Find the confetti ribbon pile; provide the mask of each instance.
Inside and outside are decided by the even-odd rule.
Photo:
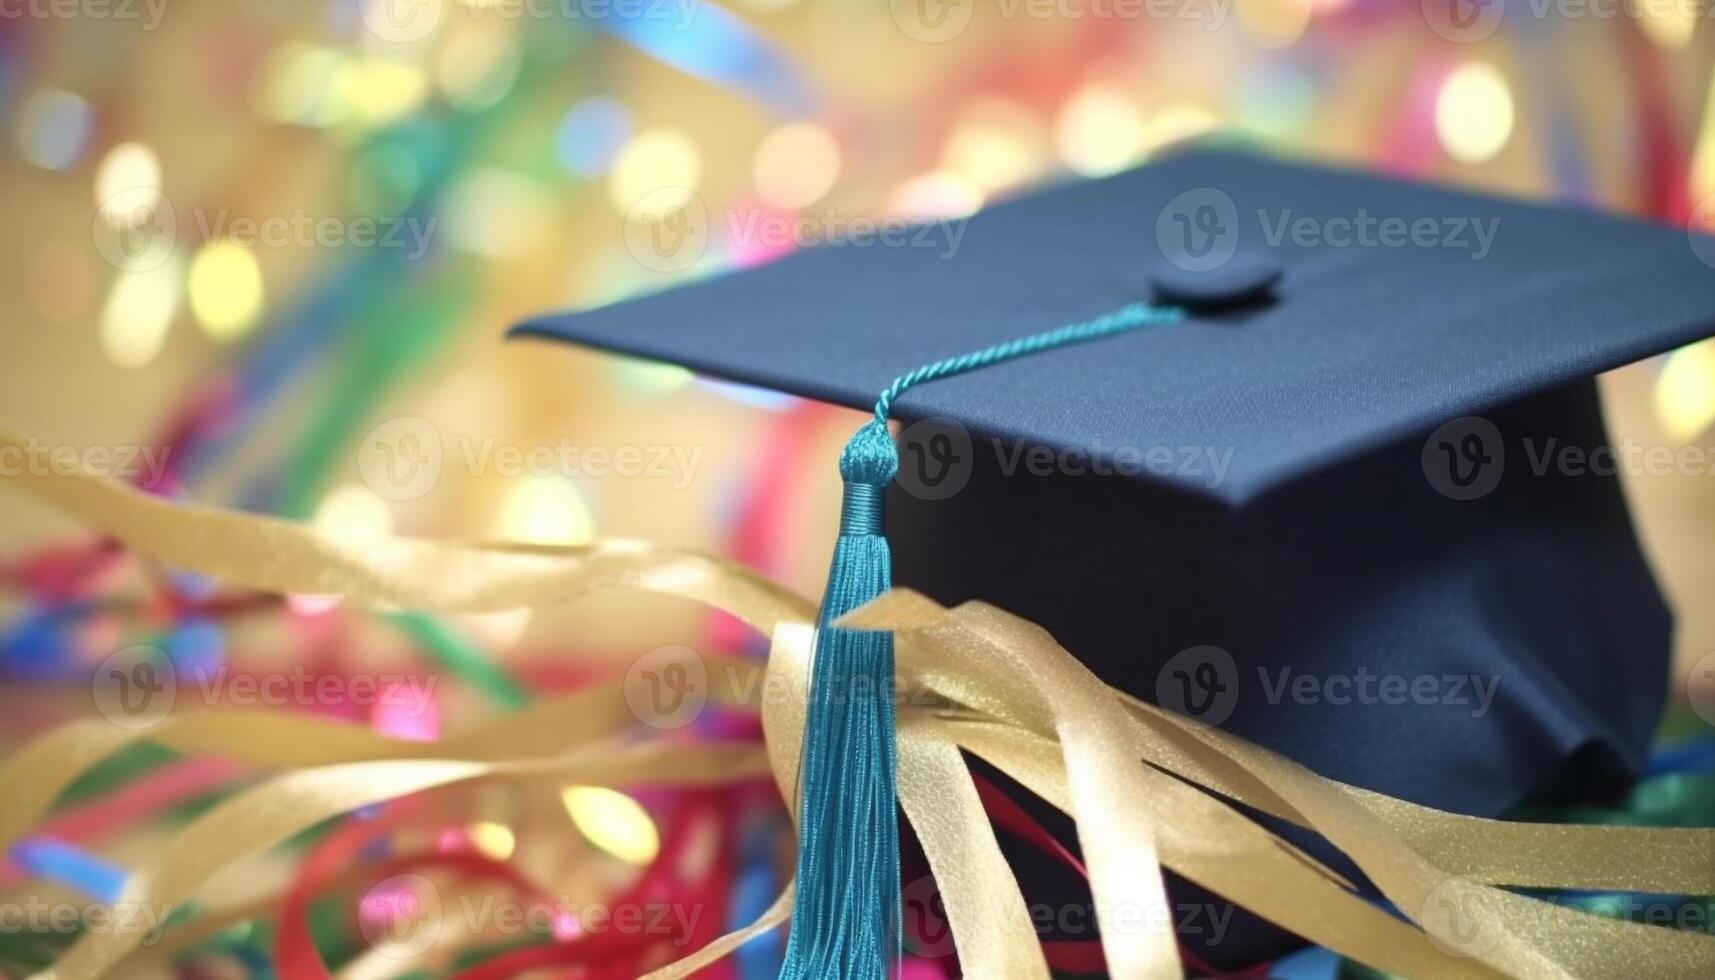
[[[979,602],[950,609],[898,589],[840,620],[847,627],[896,630],[903,700],[898,722],[899,796],[937,882],[965,975],[1047,979],[1050,967],[962,751],[985,760],[1075,819],[1110,975],[1128,978],[1181,976],[1161,870],[1166,868],[1301,936],[1378,970],[1415,977],[1639,975],[1694,978],[1715,973],[1715,936],[1607,918],[1505,888],[1635,891],[1662,895],[1715,894],[1715,830],[1500,822],[1445,813],[1325,779],[1268,750],[1137,701],[1103,684],[1039,627]],[[163,500],[84,471],[8,473],[4,479],[161,563],[266,592],[340,595],[357,604],[448,612],[480,612],[558,604],[601,589],[624,588],[680,597],[729,613],[772,641],[763,685],[752,662],[708,657],[709,700],[759,714],[766,741],[643,739],[618,682],[596,684],[435,742],[405,741],[345,722],[254,711],[181,712],[142,732],[87,720],[50,731],[0,763],[0,846],[8,847],[41,821],[76,778],[131,742],[146,739],[192,758],[221,757],[270,773],[196,816],[128,874],[116,904],[184,910],[212,877],[338,815],[437,788],[481,780],[714,786],[771,772],[785,800],[795,799],[816,605],[742,567],[703,555],[621,540],[580,548],[530,548],[389,538],[352,545],[279,520]],[[67,980],[124,974],[218,928],[191,915],[170,924],[155,947],[131,930],[88,931],[39,976]],[[1241,806],[1314,831],[1345,852],[1400,914],[1360,897],[1350,882],[1245,815]],[[657,978],[685,977],[787,919],[791,887],[756,920],[648,973]],[[0,448],[24,442],[0,431]]]

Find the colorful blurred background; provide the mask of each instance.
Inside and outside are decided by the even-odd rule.
[[[1293,154],[1715,229],[1715,9],[1702,1],[1436,0],[325,0],[0,0],[0,310],[0,422],[42,442],[160,461],[120,474],[161,493],[298,519],[345,538],[392,533],[566,543],[622,535],[725,552],[814,595],[835,521],[832,456],[852,425],[843,411],[693,378],[680,370],[501,339],[508,324],[545,310],[584,306],[775,258],[869,219],[960,216],[1042,181],[1113,172],[1188,137],[1220,132]],[[157,645],[174,660],[258,673],[290,669],[444,673],[432,711],[397,719],[353,703],[317,709],[421,738],[580,684],[665,643],[745,648],[744,633],[678,604],[602,597],[548,613],[436,619],[404,613],[359,614],[307,595],[281,604],[132,561],[43,508],[9,494],[0,509],[0,746],[92,710],[87,675],[127,642]],[[534,826],[532,862],[595,894],[632,882],[667,842],[684,849],[707,799],[651,799],[574,787],[544,799],[493,791],[434,800],[412,831],[504,862]],[[137,793],[137,815],[180,813],[231,788],[232,770],[129,754],[79,791],[102,805],[61,818],[59,843],[101,849],[17,853],[2,875],[45,874],[68,889],[99,892],[164,834],[112,816],[110,792]],[[1643,536],[1679,614],[1677,697],[1715,705],[1715,616],[1715,477],[1684,475],[1628,481]],[[1603,378],[1615,437],[1715,446],[1715,345],[1701,344]],[[720,803],[730,911],[743,922],[778,889],[785,816],[764,789]],[[271,975],[260,919],[187,960],[206,976]],[[66,937],[0,937],[0,971],[41,965]],[[302,851],[262,875],[222,885],[232,906],[280,891]],[[360,942],[332,924],[316,932],[327,961],[366,977]],[[416,460],[432,477],[404,488],[375,474]],[[771,976],[767,948],[730,966],[733,976]],[[376,457],[376,436],[415,455]],[[688,236],[663,259],[659,235]]]

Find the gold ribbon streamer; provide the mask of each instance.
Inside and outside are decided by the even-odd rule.
[[[1039,628],[976,603],[950,611],[901,590],[852,615],[850,624],[898,629],[902,677],[967,707],[958,711],[901,710],[901,802],[930,855],[963,964],[976,976],[1045,976],[1028,913],[956,751],[962,747],[987,759],[1077,818],[1099,912],[1163,910],[1162,863],[1273,921],[1372,966],[1414,976],[1652,974],[1670,977],[1715,975],[1715,939],[1605,919],[1493,888],[1493,884],[1715,893],[1715,835],[1708,831],[1512,824],[1447,814],[1327,780],[1257,746],[1155,709],[1100,684]],[[629,724],[621,693],[610,683],[549,702],[437,744],[400,743],[360,728],[285,716],[215,711],[177,717],[142,735],[87,721],[48,734],[0,764],[0,841],[11,841],[37,820],[69,781],[124,743],[145,735],[185,751],[231,756],[288,772],[234,796],[199,819],[128,882],[125,900],[183,901],[212,873],[328,816],[421,789],[477,778],[556,777],[633,782],[737,778],[762,771],[755,749],[709,746],[716,756],[684,756],[685,748],[645,745],[532,757],[528,745],[591,743]],[[9,473],[5,478],[161,561],[269,592],[337,593],[357,602],[450,611],[484,611],[559,603],[601,588],[629,588],[680,596],[725,610],[776,639],[767,691],[791,693],[762,703],[768,766],[789,800],[795,788],[812,603],[736,565],[698,554],[629,542],[606,542],[582,549],[527,548],[389,539],[354,548],[282,521],[159,500],[88,473]],[[1423,930],[1369,906],[1326,868],[1291,848],[1218,797],[1243,803],[1319,832],[1347,853]],[[1116,977],[1178,975],[1171,930],[1129,930],[1103,918],[1103,947]],[[786,919],[791,888],[760,919],[650,976],[683,977]],[[131,947],[106,934],[85,936],[47,975],[97,977],[124,958]],[[734,686],[735,671],[713,670],[719,699],[745,705],[761,685]],[[0,449],[24,443],[0,430]]]
[[[122,909],[173,910],[192,898],[199,886],[223,868],[277,846],[308,826],[362,807],[430,789],[481,778],[549,776],[585,784],[622,785],[636,782],[638,772],[648,772],[652,782],[712,785],[765,772],[760,753],[724,747],[655,744],[631,747],[594,745],[564,759],[490,763],[438,760],[395,760],[339,764],[292,772],[234,795],[183,828],[145,864],[133,870],[114,906]],[[127,929],[85,933],[53,967],[36,975],[42,980],[91,980],[106,973],[144,939],[142,932]]]
[[[1392,902],[1435,938],[1446,955],[1413,969],[1400,971],[1412,975],[1471,975],[1471,957],[1505,974],[1517,976],[1617,976],[1639,971],[1651,976],[1700,978],[1715,970],[1715,937],[1602,917],[1495,888],[1447,873],[1383,828],[1373,814],[1293,762],[1250,745],[1250,760],[1267,763],[1249,771],[1305,818],[1307,824],[1349,855]],[[870,629],[887,628],[910,634],[945,663],[971,657],[973,644],[990,648],[968,665],[980,669],[998,653],[1054,667],[1037,671],[1034,682],[1048,688],[1065,682],[1064,672],[1086,670],[1037,626],[976,602],[949,611],[908,590],[898,590],[841,620],[841,625]],[[1259,879],[1237,889],[1201,877],[1212,869],[1190,864],[1177,868],[1177,854],[1167,864],[1283,925],[1339,951],[1350,948],[1348,937],[1329,935],[1326,924],[1289,925],[1294,908],[1267,894],[1271,882]],[[1202,849],[1221,839],[1219,858],[1231,857],[1232,842],[1201,831],[1217,815],[1184,798],[1175,800],[1161,822],[1173,830],[1193,829],[1185,843]],[[1162,711],[1145,711],[1132,716],[1200,736],[1216,750],[1236,741]],[[1122,698],[1108,690],[1106,696],[1080,706],[1111,729],[1127,727],[1112,717]],[[1160,797],[1113,794],[1099,802],[1106,807],[1151,806]],[[1024,782],[1056,803],[1067,798],[1065,791],[1036,773]],[[1330,901],[1306,881],[1307,890],[1290,898],[1299,905],[1318,906]],[[1715,844],[1715,833],[1692,832],[1692,838]],[[1094,845],[1110,855],[1118,842],[1103,840]],[[1004,768],[1020,760],[1010,757],[991,759]],[[1085,844],[1090,863],[1105,859]],[[1170,781],[1151,786],[1152,791],[1169,792]],[[1360,921],[1348,911],[1339,926]],[[1280,778],[1284,770],[1309,779]],[[1550,837],[1537,847],[1564,841]]]

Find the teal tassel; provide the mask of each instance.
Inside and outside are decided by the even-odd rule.
[[[898,469],[897,450],[884,421],[874,420],[859,429],[842,452],[840,468],[845,487],[840,529],[819,614],[800,777],[800,815],[797,895],[782,978],[879,978],[891,975],[900,956],[899,868],[893,696],[894,653],[892,633],[832,628],[827,624],[885,593],[891,586],[891,553],[881,524],[884,491]]]
[[[923,366],[896,379],[878,399],[874,417],[854,434],[839,459],[844,488],[840,530],[818,619],[799,783],[799,845],[791,932],[780,976],[785,980],[877,980],[897,974],[901,957],[899,858],[894,692],[894,647],[892,633],[833,628],[829,624],[891,589],[891,554],[883,529],[883,497],[898,468],[898,452],[886,425],[892,402],[912,386],[1046,350],[1182,318],[1182,310],[1133,304],[1106,315]]]

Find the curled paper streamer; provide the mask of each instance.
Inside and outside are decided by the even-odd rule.
[[[1102,919],[1102,948],[1114,977],[1179,976],[1171,920],[1147,914],[1165,907],[1160,870],[1166,867],[1271,921],[1374,968],[1416,977],[1646,975],[1690,978],[1715,974],[1715,937],[1605,919],[1496,886],[1715,894],[1715,831],[1506,823],[1444,813],[1325,779],[1266,749],[1151,707],[1102,684],[1040,628],[980,603],[949,609],[899,589],[842,620],[842,625],[898,631],[901,683],[938,694],[947,704],[900,711],[900,796],[936,875],[961,964],[971,976],[1048,977],[1027,909],[959,753],[979,755],[1075,818],[1100,917],[1125,909],[1129,918]],[[762,713],[766,754],[749,745],[639,743],[621,692],[612,683],[585,689],[433,744],[401,742],[352,725],[276,714],[212,711],[176,716],[141,734],[83,721],[46,734],[0,763],[0,848],[30,830],[71,780],[126,743],[145,736],[190,754],[230,757],[280,773],[207,811],[127,880],[125,901],[180,904],[214,873],[326,818],[375,802],[469,779],[554,777],[589,782],[711,783],[771,772],[787,800],[794,798],[814,604],[740,567],[707,556],[626,541],[555,550],[384,538],[356,549],[287,522],[159,500],[86,472],[12,473],[4,478],[161,562],[267,592],[339,594],[354,602],[448,611],[483,611],[558,603],[606,587],[674,594],[730,613],[773,639],[768,690],[797,695],[763,699],[745,664],[710,671],[713,699]],[[1342,849],[1411,921],[1372,906],[1332,872],[1245,816],[1231,800],[1316,831]],[[43,977],[78,980],[119,972],[136,952],[136,935],[87,933]],[[650,975],[682,978],[787,919],[790,889],[759,920]],[[0,448],[23,442],[0,431]]]

